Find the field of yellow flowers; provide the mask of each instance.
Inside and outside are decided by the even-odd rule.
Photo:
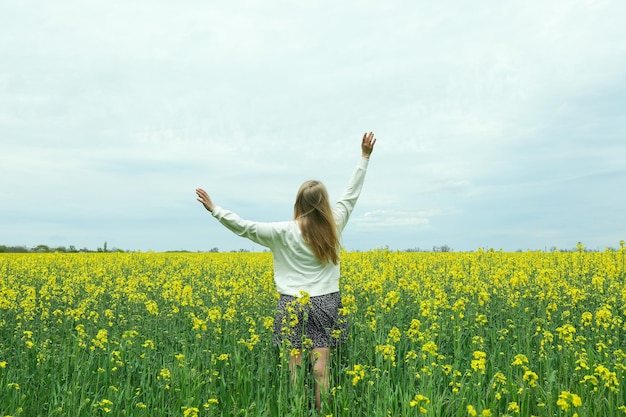
[[[626,253],[623,243],[618,250],[567,253],[478,251],[469,253],[408,253],[381,251],[343,254],[341,289],[350,324],[348,343],[333,351],[331,387],[321,411],[321,416],[626,416]],[[54,254],[0,254],[0,416],[312,416],[313,382],[301,377],[302,384],[291,387],[287,363],[290,350],[271,344],[276,295],[272,279],[272,261],[270,253],[58,253]]]

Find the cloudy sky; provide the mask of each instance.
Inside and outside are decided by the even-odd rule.
[[[195,199],[194,188],[204,186],[217,204],[255,221],[278,221],[291,219],[294,195],[302,182],[313,177],[326,183],[333,200],[339,197],[359,157],[362,133],[372,130],[378,139],[360,200],[342,239],[347,250],[422,248],[447,245],[455,250],[572,248],[580,241],[590,248],[617,247],[626,236],[626,55],[625,2],[584,0],[540,1],[330,1],[70,0],[40,1],[2,0],[0,12],[0,244],[66,246],[135,250],[262,250],[250,242],[231,234],[210,216]]]

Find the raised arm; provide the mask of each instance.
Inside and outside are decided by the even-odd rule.
[[[333,210],[333,215],[338,232],[341,233],[347,224],[349,217],[355,206],[360,194],[363,185],[368,164],[376,139],[373,132],[364,134],[361,144],[361,158],[358,163],[351,176],[347,186],[343,193],[341,199],[336,204]]]
[[[265,247],[271,247],[276,233],[273,223],[264,223],[247,220],[228,210],[222,208],[214,204],[206,191],[201,188],[196,189],[197,199],[214,217],[228,229],[237,235],[248,239]]]

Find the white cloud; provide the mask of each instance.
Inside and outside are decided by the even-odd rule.
[[[376,210],[369,211],[358,217],[351,219],[351,223],[354,223],[358,230],[374,230],[389,229],[427,225],[432,217],[440,216],[443,214],[442,210],[419,211],[395,210]]]

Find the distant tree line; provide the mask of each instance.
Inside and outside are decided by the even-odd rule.
[[[558,252],[568,253],[571,252],[591,252],[612,251],[617,251],[618,249],[611,247],[607,247],[602,249],[598,248],[594,249],[586,247],[579,241],[574,248],[559,248],[555,246],[547,247],[540,249],[533,250],[531,249],[525,249],[529,251]],[[425,249],[421,249],[417,247],[405,249],[404,252],[453,252],[454,250],[446,244],[439,246],[433,246],[431,250]],[[619,243],[622,248],[626,245],[623,239]],[[493,248],[482,248],[488,251],[497,251]],[[520,253],[525,251],[521,249],[517,249],[516,252]]]
[[[94,250],[86,248],[77,249],[73,244],[68,247],[62,246],[55,247],[42,244],[29,248],[25,246],[14,246],[0,245],[0,253],[52,253],[56,252],[65,253],[94,252],[131,252],[116,248],[109,249],[106,240],[102,246]],[[555,246],[549,248],[539,249],[536,251],[553,252],[600,252],[602,249],[591,249],[586,247],[579,241],[575,247],[570,249],[560,249]],[[444,244],[439,246],[435,245],[430,249],[422,249],[418,247],[408,248],[399,252],[435,252],[446,253],[455,251],[449,245]],[[210,249],[197,252],[203,252],[216,253],[221,252],[217,246]],[[230,250],[229,252],[238,252],[242,253],[251,252],[249,249]],[[617,249],[609,247],[602,250],[616,251]],[[169,252],[190,252],[185,250],[166,251]],[[375,250],[389,250],[388,246]],[[485,248],[489,251],[497,251],[492,248]],[[624,247],[623,239],[620,243],[620,247]],[[523,252],[523,249],[517,249],[516,252]],[[266,248],[263,252],[267,252]]]
[[[17,246],[0,245],[0,253],[52,253],[56,252],[65,253],[94,252],[126,252],[123,250],[115,248],[109,249],[106,240],[102,247],[98,247],[95,251],[87,248],[78,249],[73,245],[68,246],[70,247],[60,246],[55,247],[42,244],[30,248],[21,245]]]
[[[103,246],[93,250],[85,247],[78,249],[73,245],[67,246],[50,246],[43,244],[38,245],[33,247],[29,247],[21,245],[0,245],[0,253],[79,253],[115,252],[134,252],[129,250],[124,250],[116,248],[108,249],[106,241]],[[218,247],[214,247],[208,250],[197,252],[203,252],[216,253],[220,252]],[[252,251],[246,249],[231,250],[230,252],[236,252],[243,253]],[[172,250],[164,252],[174,252],[178,253],[183,252],[191,252],[187,250]]]

